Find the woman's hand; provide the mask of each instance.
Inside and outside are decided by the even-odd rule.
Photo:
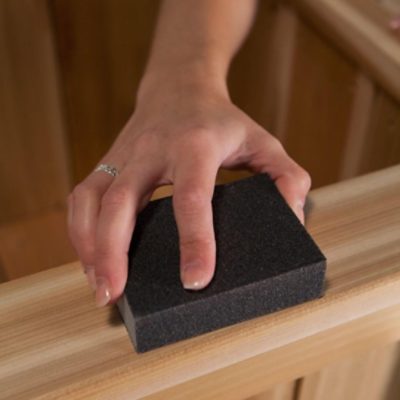
[[[122,293],[127,279],[127,255],[138,212],[147,204],[155,188],[168,184],[173,184],[173,206],[179,234],[181,258],[181,279],[186,289],[200,289],[208,285],[214,275],[216,252],[211,203],[218,168],[248,168],[255,172],[267,172],[299,219],[303,222],[303,207],[306,195],[311,186],[310,175],[292,159],[288,155],[278,140],[251,119],[233,104],[224,90],[218,90],[203,83],[171,81],[147,85],[139,94],[136,110],[123,129],[110,149],[100,162],[116,166],[120,175],[113,177],[106,173],[93,172],[75,187],[69,198],[69,227],[71,240],[86,270],[93,287],[97,286],[96,301],[99,306],[115,302]]]

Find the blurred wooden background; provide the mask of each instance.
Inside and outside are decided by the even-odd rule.
[[[157,15],[158,0],[18,0],[1,0],[0,5],[0,186],[0,279],[7,280],[77,259],[68,242],[65,226],[66,197],[72,187],[89,173],[110,145],[134,108],[135,95],[145,64]],[[308,0],[286,1],[262,0],[253,30],[232,65],[229,82],[233,100],[268,130],[280,138],[290,155],[310,171],[314,188],[400,162],[400,86],[399,35],[388,30],[387,23],[393,12],[391,1],[353,0],[335,2]],[[226,179],[227,174],[221,173],[220,180]]]

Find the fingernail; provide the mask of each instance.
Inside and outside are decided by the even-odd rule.
[[[84,271],[86,275],[87,280],[89,285],[92,289],[92,290],[96,290],[96,280],[94,267],[90,266],[86,266]]]
[[[111,294],[110,287],[107,280],[103,277],[98,277],[96,280],[96,294],[95,298],[96,306],[98,307],[102,307],[106,305],[110,300],[111,298]]]
[[[182,268],[182,281],[184,289],[198,290],[203,288],[208,284],[205,280],[204,274],[204,270],[202,268],[202,264],[200,260],[196,260],[186,263]]]

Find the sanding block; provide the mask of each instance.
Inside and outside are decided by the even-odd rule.
[[[118,300],[117,305],[133,344],[137,352],[143,352],[182,340],[318,298],[323,296],[326,267],[326,258],[312,238],[285,201],[268,174],[263,173],[229,183],[215,186],[212,202],[217,251],[215,275],[208,286],[198,291],[187,290],[183,288],[180,278],[178,233],[173,212],[171,196],[149,202],[138,216],[129,251],[128,279],[123,294]]]

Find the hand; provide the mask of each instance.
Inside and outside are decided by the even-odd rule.
[[[168,184],[173,184],[173,206],[180,239],[181,269],[181,279],[185,288],[197,290],[207,286],[214,274],[215,268],[216,250],[211,203],[218,168],[248,168],[255,172],[267,172],[302,223],[304,219],[303,207],[311,182],[309,174],[292,159],[288,155],[279,141],[251,119],[231,102],[226,93],[201,85],[170,82],[154,85],[140,94],[136,110],[123,129],[110,149],[100,162],[115,166],[119,171],[117,178],[103,172],[92,172],[74,188],[68,199],[69,209],[69,229],[71,240],[86,270],[93,287],[97,286],[96,301],[99,306],[115,302],[122,293],[127,280],[127,254],[137,215],[147,204],[155,188]]]

